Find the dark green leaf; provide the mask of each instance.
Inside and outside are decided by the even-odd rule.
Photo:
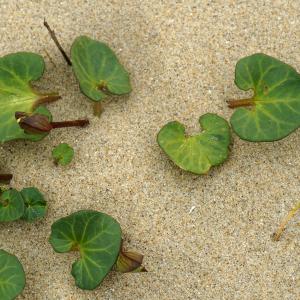
[[[55,251],[62,253],[77,249],[80,253],[80,259],[73,263],[71,273],[75,279],[76,284],[79,288],[91,290],[95,288],[99,285],[110,270],[116,261],[120,250],[121,240],[121,230],[119,225],[116,220],[106,214],[95,211],[86,210],[84,211],[79,211],[57,221],[52,225],[51,230],[50,242]]]
[[[18,112],[32,113],[39,104],[50,101],[54,101],[60,97],[56,94],[42,94],[38,92],[31,87],[30,82],[37,80],[41,77],[44,71],[44,61],[41,56],[33,53],[21,52],[18,53],[10,54],[0,58],[0,143],[12,140],[18,139],[41,140],[46,134],[36,136],[25,134],[15,118],[15,113]],[[49,115],[49,111],[44,108],[44,114]]]
[[[21,191],[21,195],[23,199],[25,206],[25,210],[23,216],[21,217],[27,221],[32,222],[36,220],[45,216],[47,208],[47,203],[44,198],[42,194],[39,191],[39,190],[33,187],[29,187],[31,188],[25,188]]]
[[[114,53],[106,44],[102,43],[85,36],[79,36],[74,42],[72,46],[71,53],[72,66],[79,83],[82,92],[93,101],[102,101],[108,94],[121,95],[131,92],[131,87],[128,73],[120,63]]]
[[[228,156],[228,148],[231,138],[230,129],[226,120],[214,114],[205,114],[200,117],[199,122],[203,130],[200,134],[194,136],[188,137],[185,134],[185,129],[183,125],[176,121],[166,124],[160,131],[157,138],[158,144],[176,165],[185,170],[198,174],[204,174],[208,172],[211,167],[218,165],[224,162]]]
[[[14,299],[21,293],[25,286],[25,274],[23,268],[21,264],[16,256],[12,255],[5,251],[0,249],[0,300],[10,300]]]
[[[236,64],[236,71],[235,82],[238,87],[243,90],[253,89],[254,95],[251,99],[231,101],[229,106],[233,108],[241,106],[249,106],[249,108],[244,107],[236,109],[231,118],[231,123],[234,130],[240,138],[250,141],[273,141],[281,139],[288,135],[300,126],[300,76],[294,68],[272,57],[262,54],[256,54],[242,59]]]
[[[72,147],[71,147],[66,143],[61,143],[53,149],[52,154],[53,157],[55,162],[56,163],[64,166],[69,164],[72,160],[74,155],[74,151]]]
[[[21,195],[17,190],[13,189],[9,189],[1,193],[0,198],[0,222],[4,222],[17,220],[18,219],[23,215],[24,211],[24,203]]]

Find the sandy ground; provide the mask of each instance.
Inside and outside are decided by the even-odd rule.
[[[199,131],[197,118],[208,111],[218,113],[228,119],[232,113],[226,106],[225,100],[244,96],[234,85],[234,69],[236,61],[244,56],[258,52],[269,54],[293,65],[300,71],[300,1],[141,1],[137,0],[67,1],[0,1],[0,55],[23,50],[41,53],[45,57],[47,68],[45,75],[37,85],[47,91],[58,90],[64,99],[48,106],[56,120],[90,117],[91,125],[84,129],[55,130],[41,143],[13,142],[0,146],[0,170],[14,173],[13,188],[36,186],[44,193],[49,203],[49,212],[45,219],[32,225],[21,222],[0,225],[1,233],[0,247],[17,255],[23,264],[27,275],[26,287],[20,299],[120,299],[124,300],[193,299],[300,299],[300,229],[295,218],[279,243],[274,242],[269,238],[289,209],[299,200],[300,130],[276,143],[247,143],[234,136],[234,144],[228,161],[205,176],[200,177],[181,171],[170,162],[156,143],[156,135],[160,127],[169,121],[175,119],[187,125],[189,134]],[[95,209],[111,214],[122,224],[126,246],[145,254],[145,264],[150,272],[143,274],[110,274],[99,288],[93,291],[82,291],[75,287],[70,271],[75,254],[55,254],[48,242],[52,221],[83,208]],[[130,96],[105,101],[105,110],[100,119],[93,116],[91,103],[81,94],[71,69],[67,66],[42,24],[45,16],[67,51],[77,35],[85,34],[109,43],[131,74],[133,90]],[[54,167],[51,157],[51,149],[60,142],[67,142],[75,148],[76,157],[69,167]]]

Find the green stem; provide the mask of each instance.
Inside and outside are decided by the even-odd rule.
[[[275,241],[279,241],[280,238],[283,232],[284,231],[287,224],[294,216],[300,208],[300,202],[293,208],[292,208],[286,217],[285,217],[275,233],[274,232],[273,239]]]
[[[40,97],[35,104],[35,107],[41,104],[53,102],[58,100],[62,98],[61,97],[58,93],[53,93],[49,94],[41,95],[41,99]]]
[[[242,107],[252,106],[254,105],[254,101],[253,98],[249,98],[247,99],[233,100],[229,100],[227,101],[228,105],[229,108],[233,108]]]
[[[94,115],[98,117],[100,117],[101,113],[102,115],[103,110],[101,102],[95,102],[94,105]]]

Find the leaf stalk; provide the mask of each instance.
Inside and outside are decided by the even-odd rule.
[[[245,99],[233,100],[228,100],[227,103],[228,103],[228,107],[231,108],[243,107],[252,106],[254,105],[254,101],[253,98],[249,98]]]

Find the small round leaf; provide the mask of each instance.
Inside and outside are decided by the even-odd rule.
[[[64,166],[69,164],[72,160],[74,155],[74,151],[72,147],[71,147],[66,143],[61,143],[53,149],[52,154],[53,157],[56,164],[59,164]]]
[[[75,279],[76,285],[80,288],[90,290],[95,289],[102,281],[111,269],[117,260],[121,244],[121,231],[120,226],[116,220],[106,214],[95,211],[87,210],[83,210],[74,213],[58,220],[51,226],[51,235],[49,240],[54,250],[60,253],[76,250],[80,251],[80,258],[73,263],[71,273]]]
[[[47,207],[47,203],[44,198],[42,194],[39,191],[39,190],[33,187],[29,187],[31,188],[25,188],[20,192],[24,202],[25,206],[24,215],[23,213],[22,219],[23,219],[30,222],[36,221],[35,220],[43,217],[46,213]]]
[[[222,163],[227,159],[229,150],[228,149],[231,139],[231,135],[229,126],[226,120],[214,114],[205,114],[200,117],[199,122],[204,131],[199,134],[194,136],[188,137],[185,134],[185,129],[183,125],[176,121],[167,124],[159,131],[157,139],[158,143],[162,149],[170,158],[175,164],[184,170],[197,174],[206,174],[212,166],[218,165]]]
[[[0,195],[0,222],[2,222],[13,221],[19,219],[23,215],[24,211],[24,203],[21,194],[16,190],[14,189],[10,189],[5,191]]]
[[[0,300],[10,300],[14,299],[21,293],[25,286],[25,274],[22,266],[17,257],[1,249],[0,250]]]
[[[82,92],[93,101],[100,101],[104,99],[107,94],[120,95],[126,94],[131,92],[131,87],[128,73],[120,63],[117,57],[111,49],[106,44],[92,39],[86,36],[79,36],[74,42],[71,49],[71,57],[73,69],[78,80]]]

